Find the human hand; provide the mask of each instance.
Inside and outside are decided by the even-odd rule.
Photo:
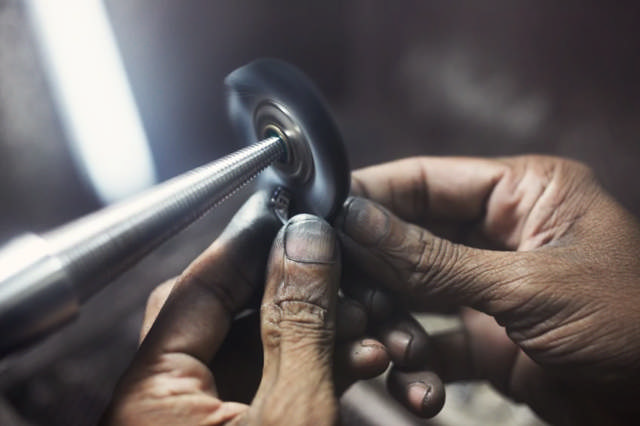
[[[541,417],[555,424],[608,424],[625,421],[638,412],[636,399],[640,389],[640,230],[637,220],[603,191],[587,168],[574,162],[552,157],[529,156],[494,160],[455,158],[413,158],[364,169],[353,174],[353,192],[383,205],[361,198],[349,199],[338,222],[346,262],[356,264],[378,286],[410,310],[418,311],[460,309],[463,330],[429,337],[408,319],[390,319],[383,337],[393,360],[399,362],[389,376],[390,391],[416,413],[425,415],[415,384],[422,384],[433,393],[441,392],[441,383],[427,370],[436,372],[445,381],[484,379],[515,400],[528,403]],[[362,298],[362,283],[344,290]]]
[[[260,321],[264,354],[264,367],[261,372],[262,351],[256,348],[260,343],[252,316],[232,323],[232,319],[263,281],[267,253],[279,225],[272,215],[255,213],[265,211],[266,197],[255,197],[244,206],[221,236],[173,282],[160,286],[148,303],[142,333],[144,339],[134,361],[119,383],[102,423],[108,425],[179,424],[183,425],[255,423],[328,424],[337,418],[336,395],[355,380],[380,374],[389,363],[383,345],[370,339],[360,339],[366,319],[363,313],[354,315],[353,303],[338,300],[337,291],[340,263],[333,230],[323,221],[311,216],[294,217],[278,234],[271,250]],[[347,326],[335,328],[336,321]],[[213,358],[213,369],[208,367]]]

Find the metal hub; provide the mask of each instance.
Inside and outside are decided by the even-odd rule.
[[[268,137],[276,136],[284,142],[286,154],[270,168],[264,171],[259,178],[260,186],[271,191],[279,187],[287,188],[291,195],[290,214],[309,213],[332,220],[338,212],[348,193],[350,180],[348,163],[339,131],[320,94],[309,79],[298,70],[290,65],[274,59],[260,59],[236,70],[224,79],[227,90],[229,115],[241,139],[250,145]]]
[[[300,128],[287,112],[285,107],[272,102],[265,102],[256,108],[254,116],[254,124],[257,140],[275,136],[280,138],[286,145],[286,156],[272,165],[283,178],[292,183],[299,184],[307,182],[313,173],[313,157],[305,137]]]

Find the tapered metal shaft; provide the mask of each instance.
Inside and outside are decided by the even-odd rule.
[[[279,137],[271,137],[216,161],[176,177],[124,202],[103,209],[42,235],[27,234],[10,241],[0,252],[0,354],[8,352],[45,334],[73,317],[82,303],[150,251],[195,220],[213,206],[229,196],[286,153],[286,144]]]

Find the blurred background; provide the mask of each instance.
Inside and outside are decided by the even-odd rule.
[[[636,215],[640,215],[640,143],[640,6],[635,2],[577,2],[489,0],[436,2],[367,0],[308,2],[281,1],[57,0],[0,0],[0,243],[26,230],[41,231],[61,224],[129,194],[227,154],[243,144],[234,138],[226,116],[223,78],[234,69],[258,57],[277,57],[297,65],[314,80],[326,97],[342,131],[353,168],[413,155],[463,155],[502,156],[526,153],[546,153],[574,158],[589,164],[608,191]],[[197,253],[211,242],[246,196],[246,191],[171,240],[87,304],[77,322],[33,348],[0,362],[0,425],[88,425],[96,422],[117,380],[134,353],[146,297],[156,284],[179,273]],[[481,385],[454,385],[448,395],[445,410],[428,424],[539,424],[526,409],[504,402]],[[376,385],[347,393],[344,414],[352,424],[372,422],[372,417],[352,407],[378,407],[382,390]],[[378,424],[420,423],[409,416],[375,417]]]

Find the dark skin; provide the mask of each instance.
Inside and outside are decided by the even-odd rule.
[[[394,363],[388,381],[390,392],[416,414],[432,417],[443,405],[443,381],[488,380],[503,393],[532,407],[542,418],[554,424],[629,424],[638,416],[636,397],[640,392],[640,257],[640,227],[637,220],[602,190],[586,166],[552,157],[529,156],[494,160],[455,158],[415,158],[364,169],[353,174],[353,191],[364,198],[349,199],[336,223],[343,253],[343,291],[361,302],[369,317],[369,328],[378,334]],[[262,254],[249,234],[233,226],[179,277],[165,302],[160,289],[156,301],[150,304],[142,335],[149,331],[132,366],[121,381],[104,424],[215,424],[232,423],[325,424],[337,421],[338,377],[346,384],[387,367],[386,351],[375,344],[366,352],[350,350],[367,344],[344,331],[344,344],[338,339],[340,323],[355,323],[341,318],[337,290],[340,261],[329,242],[335,239],[332,228],[310,216],[299,219],[311,225],[288,245],[288,230],[281,231],[275,239],[269,263],[261,319],[264,365],[261,384],[250,406],[221,398],[229,379],[215,383],[207,362],[223,352],[233,313],[249,299],[242,288],[255,289]],[[461,330],[429,337],[407,312],[411,311],[458,312],[463,325]],[[244,287],[237,284],[237,277],[250,276]]]
[[[296,217],[278,231],[280,225],[266,207],[267,196],[257,195],[248,201],[220,237],[177,278],[158,287],[149,300],[141,333],[142,342],[134,361],[121,379],[102,421],[106,425],[147,425],[300,424],[333,424],[338,420],[337,396],[355,380],[376,376],[387,368],[389,361],[385,348],[378,342],[362,335],[366,325],[364,310],[358,303],[338,298],[341,257],[335,231],[323,220],[309,215]],[[264,288],[259,319],[255,314],[233,321],[235,314],[248,306],[254,293]],[[347,326],[336,328],[336,318]]]
[[[507,396],[531,406],[542,418],[554,424],[627,424],[638,417],[636,398],[640,390],[640,227],[636,219],[604,192],[586,166],[555,157],[527,156],[492,160],[461,158],[414,158],[363,169],[353,174],[353,191],[364,198],[349,199],[338,223],[346,264],[355,264],[350,293],[357,298],[375,293],[380,305],[391,302],[402,307],[383,322],[381,337],[396,364],[389,377],[390,391],[417,415],[433,415],[433,402],[444,390],[436,374],[445,381],[486,379]],[[462,330],[430,337],[402,311],[444,311],[458,311],[463,325]],[[422,397],[416,386],[423,385],[431,396]]]

